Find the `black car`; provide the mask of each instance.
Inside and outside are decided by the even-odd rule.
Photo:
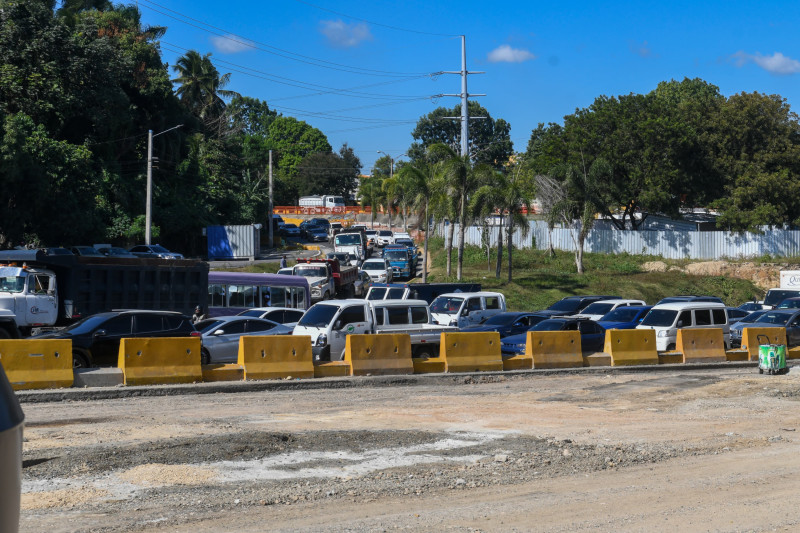
[[[538,311],[537,314],[545,315],[550,317],[565,316],[573,315],[577,314],[590,304],[602,300],[619,300],[620,296],[585,295],[587,296],[572,296],[566,297],[553,304],[545,310]]]
[[[579,331],[581,339],[581,346],[583,354],[588,354],[602,351],[604,347],[605,335],[605,329],[594,321],[582,318],[559,317],[540,321],[527,331]],[[527,332],[520,334],[508,336],[501,339],[501,351],[503,356],[510,356],[525,353],[527,338]]]
[[[178,312],[145,310],[124,310],[100,313],[86,317],[62,330],[45,333],[31,338],[38,339],[68,339],[72,340],[73,358],[73,366],[77,368],[85,368],[93,366],[117,366],[120,342],[122,338],[141,337],[180,337],[199,336],[189,317]]]
[[[478,325],[473,325],[461,328],[461,331],[468,332],[498,332],[501,338],[522,333],[527,332],[529,328],[548,318],[546,315],[530,312],[505,312],[492,316],[482,324]]]

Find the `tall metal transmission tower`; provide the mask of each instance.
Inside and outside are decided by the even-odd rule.
[[[469,121],[468,98],[471,96],[485,96],[485,94],[469,94],[467,88],[467,78],[469,74],[483,74],[483,71],[468,71],[466,64],[466,52],[465,35],[461,35],[461,56],[462,66],[460,71],[444,71],[443,74],[457,74],[461,75],[461,94],[445,94],[442,96],[461,97],[461,117],[442,117],[448,119],[461,120],[461,144],[461,156],[469,156]],[[478,119],[484,119],[487,117],[472,117],[473,120]]]

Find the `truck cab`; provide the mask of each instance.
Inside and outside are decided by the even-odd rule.
[[[307,278],[311,293],[311,299],[313,303],[332,298],[336,293],[335,283],[331,271],[330,265],[323,263],[310,262],[312,263],[299,263],[292,268],[292,274],[296,276],[302,276]]]
[[[472,292],[440,294],[431,304],[430,308],[434,323],[460,327],[464,327],[481,324],[492,316],[506,311],[506,302],[502,292]]]
[[[384,247],[382,255],[389,263],[392,269],[392,278],[409,280],[416,274],[415,269],[415,264],[412,258],[412,255],[407,246],[401,245],[391,244]]]
[[[56,277],[55,273],[47,269],[12,265],[0,266],[0,338],[16,337],[20,333],[29,335],[31,327],[54,325],[58,318],[58,301]]]

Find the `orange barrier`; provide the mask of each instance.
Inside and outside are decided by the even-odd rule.
[[[414,367],[412,362],[410,338],[408,334],[354,334],[346,336],[346,343],[344,360],[350,363],[350,375],[355,376],[371,374],[372,375],[406,375],[414,373]]]
[[[787,344],[786,331],[784,327],[745,327],[743,331],[741,348],[748,351],[750,361],[759,361],[759,348],[760,342],[758,338],[759,335],[768,337],[769,344]]]
[[[244,368],[244,380],[296,378],[314,378],[314,370],[312,358],[311,340],[309,336],[277,335],[245,336],[240,337],[238,357],[238,364]]]
[[[69,387],[73,386],[73,377],[72,340],[59,340],[5,339],[0,341],[0,362],[14,390],[41,389]]]
[[[123,338],[120,344],[118,356],[118,366],[123,373],[124,385],[142,385],[187,383],[198,382],[202,380],[202,373],[200,361],[201,355],[201,337],[178,337],[176,338]]]
[[[440,358],[445,361],[447,372],[503,371],[503,366],[499,332],[478,332],[474,333],[454,332],[442,332],[441,336],[440,349]]]
[[[611,356],[612,366],[647,365],[654,365],[659,364],[659,358],[656,348],[656,338],[654,330],[638,329],[620,330],[612,329],[606,331],[604,347],[604,352]]]
[[[530,331],[527,333],[526,354],[531,356],[534,369],[574,368],[584,366],[581,344],[579,331]]]
[[[677,333],[676,345],[676,349],[683,354],[683,363],[696,363],[723,362],[727,361],[723,332],[721,328],[692,328],[690,329],[679,329]]]

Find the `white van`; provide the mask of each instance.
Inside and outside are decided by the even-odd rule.
[[[293,335],[310,335],[314,361],[343,360],[347,335],[354,334],[406,333],[410,335],[413,357],[435,357],[438,353],[441,333],[456,329],[430,324],[431,318],[427,303],[423,300],[387,300],[367,301],[359,299],[322,301],[312,306],[303,316],[293,330]]]
[[[662,304],[654,306],[637,327],[637,329],[651,329],[656,331],[656,345],[657,351],[670,351],[676,349],[677,329],[698,328],[722,328],[726,348],[730,348],[730,330],[726,308],[724,304],[711,302],[687,302]]]
[[[495,292],[460,292],[443,294],[434,299],[430,306],[433,322],[441,325],[463,327],[480,324],[486,321],[489,317],[506,311],[506,302],[503,294]]]

